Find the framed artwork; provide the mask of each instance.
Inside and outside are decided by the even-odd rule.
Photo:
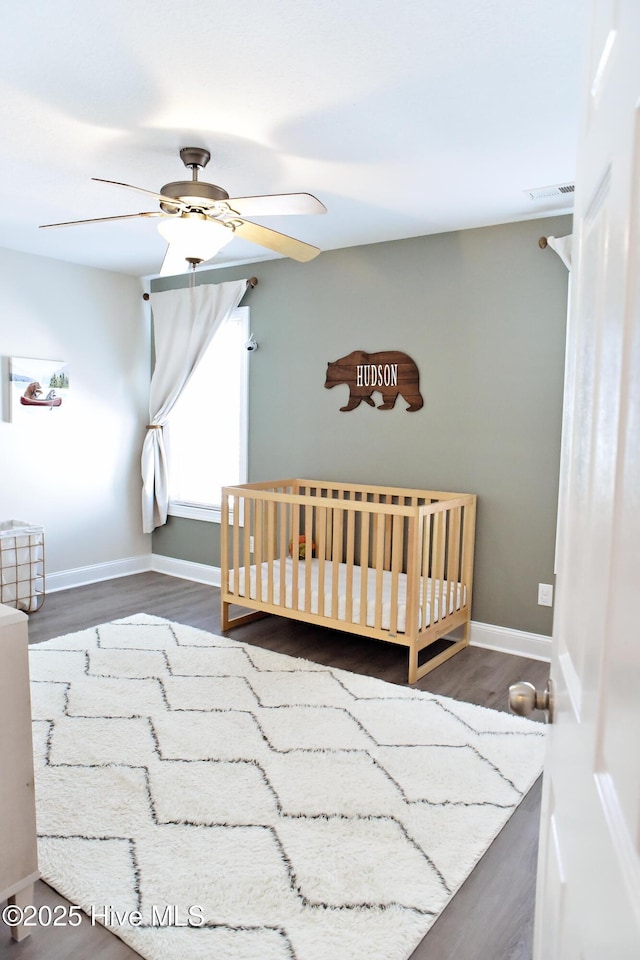
[[[9,372],[11,407],[11,419],[16,421],[40,417],[45,410],[51,412],[62,407],[67,399],[69,390],[69,371],[67,362],[61,361],[16,357],[11,357],[9,361]]]

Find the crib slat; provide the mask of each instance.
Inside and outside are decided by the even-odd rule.
[[[232,509],[232,526],[231,535],[232,543],[231,547],[232,551],[233,579],[233,591],[236,595],[240,593],[239,570],[239,560],[240,556],[239,539],[239,533],[240,529],[239,522],[239,498],[234,498]]]
[[[407,564],[405,618],[404,634],[416,644],[420,631],[420,617],[419,612],[421,599],[420,594],[421,570],[422,564],[421,555],[422,531],[424,524],[424,517],[417,505],[414,505],[414,516],[409,518],[407,522],[407,537],[406,548]]]
[[[307,504],[305,507],[305,556],[304,564],[305,572],[305,601],[304,608],[307,613],[311,613],[312,589],[312,558],[313,552],[312,548],[313,538],[313,507]]]
[[[375,606],[374,625],[376,629],[381,629],[382,617],[382,604],[384,557],[384,532],[379,528],[384,527],[385,517],[380,514],[376,514],[374,522],[374,538],[376,546],[376,551],[374,560],[375,568]]]
[[[428,607],[430,600],[428,587],[431,544],[431,530],[432,514],[421,512],[421,532],[420,541],[421,545],[420,566],[420,571],[422,588],[421,595],[421,609],[422,613],[421,618],[422,630],[425,630],[430,624],[431,620],[430,616],[427,616]]]
[[[243,499],[243,515],[244,525],[242,535],[242,557],[244,568],[244,597],[250,597],[251,577],[251,565],[250,538],[252,531],[254,500],[248,497]],[[238,581],[238,590],[239,588],[239,579]],[[238,500],[238,508],[240,503]]]
[[[275,544],[276,512],[276,503],[272,501],[268,501],[266,507],[266,558],[268,563],[267,582],[267,599],[269,603],[274,603],[274,566]]]
[[[374,519],[372,526],[372,564],[374,568],[376,567],[375,559],[377,555],[377,548],[378,526]],[[373,493],[370,498],[370,502],[374,504],[380,504],[380,497],[379,493]]]
[[[222,591],[229,591],[229,578],[228,574],[229,568],[229,542],[230,526],[229,503],[229,496],[223,492],[221,496],[221,570],[226,572],[226,580],[224,576],[221,581]]]
[[[365,627],[367,623],[368,601],[369,550],[371,514],[369,512],[361,514],[360,543],[360,623]]]
[[[343,510],[337,507],[333,507],[331,511],[333,515],[333,532],[332,571],[331,603],[332,617],[334,620],[338,620],[339,610],[339,584],[340,562],[342,558],[343,532]]]
[[[429,511],[425,515],[424,519],[423,542],[423,581],[422,585],[423,595],[423,616],[422,621],[424,629],[433,623],[433,610],[431,592],[432,568],[433,537],[434,527],[433,528],[434,519],[433,514]]]
[[[384,570],[391,570],[392,533],[392,516],[386,513],[384,521],[384,540],[385,544],[384,557]],[[381,498],[381,502],[385,504],[392,502],[392,498],[385,496]]]
[[[327,512],[326,541],[327,557],[330,558],[333,554],[333,516],[332,511],[330,508]],[[326,494],[327,502],[331,503],[332,498],[331,491],[327,489]]]
[[[431,610],[432,622],[438,622],[442,617],[442,607],[441,598],[442,582],[444,578],[444,555],[445,549],[444,522],[445,518],[443,512],[436,512],[434,515],[434,543],[432,565],[431,587],[432,603]],[[438,614],[436,617],[436,602],[438,606]]]
[[[390,617],[389,627],[391,636],[397,635],[398,629],[398,583],[403,561],[404,547],[404,525],[402,516],[394,515],[391,530],[391,556],[390,560],[391,576]]]
[[[285,502],[279,503],[278,546],[277,550],[279,570],[279,599],[274,601],[283,607],[285,606],[286,592],[286,563],[288,539],[288,514],[291,506]]]
[[[350,623],[353,619],[353,591],[354,569],[355,539],[355,513],[352,509],[347,512],[347,536],[345,562],[347,566],[346,573],[346,608],[345,617]]]
[[[327,526],[327,509],[323,506],[319,506],[316,511],[317,548],[318,568],[318,613],[324,617],[325,611],[325,580],[326,560],[327,556],[326,552],[327,546],[326,542]]]
[[[448,614],[448,600],[447,563],[449,543],[449,528],[450,514],[447,510],[446,512],[441,513],[442,523],[442,530],[444,546],[441,569],[441,573],[439,593],[439,617],[440,621],[444,620]]]
[[[435,595],[436,564],[435,560],[436,548],[436,515],[432,513],[430,523],[430,554],[429,565],[430,593],[429,600],[431,607],[431,622],[435,622],[435,609],[433,605],[433,599]]]
[[[300,530],[300,520],[299,507],[292,507],[291,524],[291,537],[290,548],[292,568],[292,609],[299,610],[299,572],[298,549]]]
[[[233,511],[232,544],[232,552],[234,572],[234,593],[239,594],[240,590],[239,571],[240,573],[240,548],[239,544],[240,534],[240,521],[241,503],[240,498],[234,498],[232,509]]]
[[[450,543],[450,530],[451,512],[447,511],[443,514],[445,545],[445,549],[440,597],[441,601],[441,619],[448,617],[449,607],[448,599],[450,586],[447,579],[448,573],[448,555]]]
[[[263,500],[257,499],[254,503],[254,555],[256,586],[256,598],[259,602],[263,599],[262,580],[263,544]]]

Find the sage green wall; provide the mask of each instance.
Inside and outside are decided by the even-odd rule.
[[[478,509],[473,620],[550,636],[553,611],[537,605],[537,583],[553,583],[554,552],[562,403],[568,272],[553,251],[538,248],[539,236],[570,233],[570,217],[559,217],[329,251],[307,265],[281,260],[199,273],[196,282],[215,282],[255,274],[260,284],[242,300],[251,307],[251,326],[260,347],[250,358],[249,478],[253,480],[295,476],[344,480],[478,493]],[[419,412],[407,413],[401,398],[393,411],[380,411],[364,404],[348,414],[338,411],[349,395],[346,385],[324,390],[326,364],[354,350],[404,350],[417,362],[425,405]],[[173,518],[153,536],[153,553],[219,565],[219,528],[215,525]],[[153,281],[153,291],[186,284],[186,277]]]

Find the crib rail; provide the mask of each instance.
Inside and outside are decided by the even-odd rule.
[[[410,648],[410,674],[421,675],[417,655],[421,649],[460,625],[467,625],[462,643],[467,644],[472,591],[475,514],[475,495],[290,479],[222,488],[222,625],[224,630],[265,613],[275,613],[405,645]],[[231,603],[254,612],[230,618]]]

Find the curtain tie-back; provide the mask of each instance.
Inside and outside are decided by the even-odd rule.
[[[164,424],[147,424],[145,428],[146,430],[161,429],[162,429],[163,425]]]

